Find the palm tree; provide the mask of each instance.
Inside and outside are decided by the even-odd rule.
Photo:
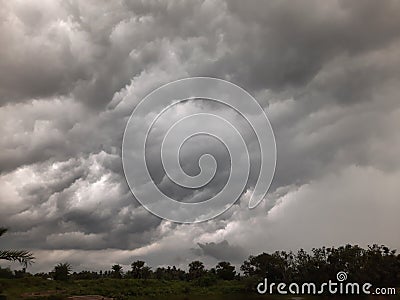
[[[122,266],[121,266],[117,264],[116,264],[112,266],[113,273],[113,277],[116,278],[122,278]]]
[[[68,263],[60,263],[54,267],[53,274],[54,279],[57,280],[65,281],[69,279],[68,278],[72,270],[72,268],[70,264]]]
[[[0,260],[16,261],[23,265],[23,266],[27,267],[27,265],[32,263],[35,258],[31,252],[24,250],[0,250]],[[7,228],[0,227],[0,236],[7,232]]]

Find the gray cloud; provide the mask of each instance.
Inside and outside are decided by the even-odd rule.
[[[210,256],[220,261],[229,261],[235,263],[241,263],[249,255],[242,247],[238,246],[233,246],[229,244],[227,240],[224,240],[218,243],[210,242],[212,243],[198,243],[199,248],[201,249],[200,254],[207,255],[205,256]]]
[[[399,225],[393,213],[396,202],[400,143],[399,126],[400,46],[399,1],[327,1],[322,4],[311,1],[185,1],[82,2],[78,1],[6,2],[0,13],[0,218],[11,232],[2,238],[2,246],[33,249],[38,259],[33,270],[45,270],[61,260],[69,260],[78,268],[104,268],[115,262],[128,265],[132,259],[146,259],[152,266],[174,264],[184,267],[192,259],[202,258],[209,265],[224,259],[239,263],[244,255],[266,250],[290,249],[351,242],[362,244],[381,242],[400,248],[400,241],[389,231]],[[251,92],[262,104],[274,128],[278,149],[277,172],[267,200],[257,210],[247,210],[246,203],[257,175],[258,151],[254,137],[240,118],[225,108],[185,103],[161,121],[150,145],[150,168],[161,189],[183,201],[203,200],[218,192],[225,182],[229,166],[223,147],[200,138],[184,146],[183,167],[190,174],[198,172],[197,158],[204,151],[211,151],[219,160],[219,172],[214,182],[197,193],[176,188],[158,167],[158,143],[169,123],[184,113],[212,110],[232,119],[246,137],[254,164],[246,192],[235,206],[215,220],[193,226],[171,224],[155,217],[142,208],[132,196],[124,179],[121,162],[121,144],[124,127],[136,103],[152,90],[167,82],[189,76],[213,76],[231,80]],[[143,116],[144,126],[150,116]]]

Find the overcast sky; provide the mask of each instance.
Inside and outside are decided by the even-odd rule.
[[[377,243],[400,249],[400,62],[400,1],[243,1],[239,0],[175,1],[0,1],[0,223],[11,231],[1,238],[0,248],[24,248],[32,250],[37,259],[29,271],[49,271],[56,263],[69,261],[75,269],[107,270],[116,262],[127,267],[135,259],[145,260],[150,266],[169,265],[185,266],[194,259],[203,260],[209,267],[224,259],[239,265],[248,255],[268,251],[343,245],[347,243],[365,245]],[[129,116],[137,103],[152,90],[171,81],[192,76],[209,76],[229,80],[247,90],[261,103],[275,132],[278,157],[275,177],[266,201],[251,211],[247,207],[256,168],[252,170],[247,190],[233,207],[216,219],[196,225],[183,225],[164,221],[146,211],[132,196],[122,171],[121,154],[122,136]],[[189,174],[198,168],[197,159],[205,146],[219,158],[220,171],[212,184],[197,193],[173,187],[154,166],[150,166],[161,189],[183,201],[195,201],[214,195],[224,184],[229,163],[220,144],[198,138],[187,150],[182,162]],[[166,119],[207,110],[218,110],[225,116],[232,114],[225,108],[189,103],[180,104]],[[254,136],[249,132],[246,140],[254,153]]]

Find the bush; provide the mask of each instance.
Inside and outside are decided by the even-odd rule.
[[[260,278],[253,276],[251,277],[246,277],[242,279],[243,285],[246,292],[252,292],[256,291],[256,288],[259,282],[260,282]]]
[[[13,272],[8,268],[1,268],[0,266],[0,278],[10,279],[13,278]]]
[[[208,287],[213,285],[217,283],[217,279],[215,275],[205,275],[195,280],[195,285],[201,287]]]

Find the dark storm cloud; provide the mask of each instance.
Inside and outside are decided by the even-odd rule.
[[[399,138],[400,34],[400,3],[396,1],[218,1],[79,1],[5,2],[0,13],[0,217],[11,232],[2,239],[5,246],[36,249],[42,260],[37,268],[42,269],[59,259],[68,259],[81,266],[82,255],[103,261],[97,265],[120,261],[129,263],[132,258],[150,259],[155,264],[186,264],[197,256],[208,259],[241,261],[244,254],[262,250],[266,245],[271,248],[321,246],[318,241],[333,243],[357,241],[362,242],[390,241],[385,234],[370,226],[365,217],[377,211],[383,216],[381,228],[399,225],[387,207],[396,207],[396,180],[400,166],[398,160]],[[172,225],[153,216],[141,207],[131,194],[123,176],[121,161],[121,141],[126,122],[136,103],[154,88],[173,80],[189,76],[214,76],[230,80],[248,90],[262,103],[274,127],[278,149],[277,171],[267,203],[254,211],[248,211],[246,205],[252,185],[236,206],[215,220],[196,226]],[[209,143],[219,161],[219,173],[213,185],[204,188],[201,194],[176,189],[155,166],[151,166],[154,177],[164,190],[184,201],[207,198],[219,191],[225,181],[229,166],[223,149]],[[203,139],[186,144],[183,166],[188,173],[195,174],[198,169],[197,159],[202,151],[210,151]],[[324,210],[343,216],[341,231],[346,233],[343,239],[334,230],[336,223]],[[154,163],[160,136],[149,143],[150,160]],[[255,137],[249,133],[247,140],[252,157],[257,162]],[[187,103],[179,108],[187,113],[216,108],[191,106]],[[373,178],[379,193],[364,189],[369,177]],[[367,199],[362,213],[345,205],[363,206],[361,199]],[[301,221],[303,215],[315,223],[312,228]],[[332,204],[335,196],[341,200],[337,206]],[[228,116],[228,110],[218,109],[219,113]],[[311,235],[299,240],[305,230]],[[151,116],[142,116],[144,125]],[[245,126],[239,122],[239,129],[246,132]],[[108,252],[99,251],[108,248],[119,249]],[[256,169],[249,176],[255,181]],[[392,238],[395,247],[400,241]],[[321,233],[335,237],[330,240]],[[323,228],[318,233],[313,228]]]
[[[124,6],[120,6],[104,1],[101,9],[97,3],[87,3],[54,1],[40,4],[36,3],[8,3],[2,17],[0,28],[1,43],[8,45],[0,50],[1,59],[0,64],[2,71],[0,75],[0,95],[2,103],[71,94],[77,99],[96,109],[101,108],[112,99],[114,93],[124,87],[138,73],[144,68],[142,64],[129,56],[131,48],[120,43],[124,42],[113,35],[114,28],[121,22],[134,16],[131,12],[126,11]],[[104,18],[98,18],[98,14],[104,14]]]
[[[167,4],[125,3],[115,3],[104,1],[101,7],[95,2],[84,3],[75,1],[57,2],[40,4],[33,3],[25,4],[7,4],[2,16],[0,31],[1,43],[9,45],[0,50],[1,59],[0,64],[2,70],[1,74],[0,97],[2,103],[21,101],[60,95],[70,95],[97,110],[102,108],[113,99],[114,94],[130,83],[132,79],[146,69],[158,64],[165,54],[159,44],[165,41],[173,41],[177,38],[196,38],[203,35],[212,34],[209,28],[202,30],[197,24],[204,21],[207,11],[197,11],[204,6],[200,2]],[[189,50],[182,48],[182,55],[190,55]],[[200,46],[207,48],[206,38]],[[215,49],[212,45],[210,51]]]
[[[227,1],[228,8],[243,23],[240,29],[243,33],[243,38],[237,42],[247,43],[250,47],[241,47],[223,59],[224,63],[236,61],[233,78],[255,88],[268,88],[279,90],[293,86],[300,87],[305,85],[323,68],[324,64],[340,54],[347,54],[354,56],[367,51],[386,46],[399,38],[398,19],[400,4],[396,1],[385,1],[381,2],[371,1],[362,2],[350,1],[329,1],[322,4],[317,1],[262,1]]]
[[[158,65],[165,55],[158,44],[163,41],[175,43],[180,39],[194,40],[203,53],[215,56],[221,39],[229,51],[222,49],[222,55],[211,63],[188,66],[188,71],[194,75],[216,75],[230,78],[248,87],[280,90],[291,86],[300,87],[309,82],[322,68],[325,63],[341,54],[355,55],[390,44],[399,37],[397,22],[400,8],[398,1],[368,1],[363,3],[340,1],[330,1],[320,5],[312,1],[299,1],[294,4],[286,1],[266,1],[261,3],[257,1],[231,1],[219,4],[210,2],[162,3],[127,2],[123,4],[104,2],[103,6],[73,1],[62,3],[46,3],[45,9],[34,3],[28,5],[8,4],[2,15],[2,44],[9,45],[1,49],[1,101],[5,102],[49,96],[69,94],[98,110],[112,100],[114,93],[129,84],[132,78],[138,75],[145,69]],[[191,55],[193,50],[182,46],[176,54],[183,59]],[[213,15],[207,16],[211,9],[219,10],[222,17],[211,19]]]
[[[207,256],[210,256],[220,261],[229,261],[234,263],[241,262],[245,259],[248,254],[246,252],[242,247],[230,245],[226,239],[218,243],[210,242],[212,243],[198,243],[200,254]],[[193,250],[196,251],[196,249]]]

